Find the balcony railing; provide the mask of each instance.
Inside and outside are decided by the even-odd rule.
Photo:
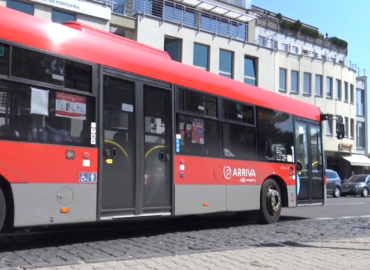
[[[183,27],[189,27],[201,31],[206,31],[218,35],[247,42],[248,38],[248,25],[245,21],[248,14],[242,14],[224,9],[223,12],[218,12],[225,15],[221,15],[206,11],[197,9],[191,6],[177,3],[177,2],[165,0],[113,0],[106,1],[112,8],[112,13],[118,14],[130,17],[134,17],[138,15],[147,16],[158,18],[164,21],[171,22],[182,26]],[[211,9],[217,11],[218,7]],[[240,17],[243,21],[238,20]]]

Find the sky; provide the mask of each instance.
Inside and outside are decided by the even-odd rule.
[[[324,34],[328,33],[329,37],[335,36],[348,42],[348,48],[347,63],[351,62],[357,64],[361,71],[355,75],[362,75],[365,68],[365,74],[370,81],[370,33],[369,29],[370,25],[370,0],[354,0],[350,1],[344,0],[257,0],[251,0],[251,4],[268,10],[275,13],[280,13],[285,16],[294,20],[299,20],[303,23],[319,28],[319,32]],[[368,90],[368,97],[367,104],[370,104],[370,95]],[[370,135],[370,128],[368,123],[368,130]]]

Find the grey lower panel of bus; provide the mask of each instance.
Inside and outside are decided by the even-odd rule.
[[[296,190],[296,186],[294,185],[287,185],[288,204],[288,207],[296,207],[297,205]]]
[[[93,184],[25,184],[11,184],[13,193],[15,206],[14,225],[16,227],[58,224],[96,221],[97,191],[97,185]],[[69,213],[60,213],[61,208],[69,208]]]
[[[235,185],[236,186],[228,185],[175,185],[175,215],[205,214],[207,213],[227,211],[236,211],[257,210],[260,206],[260,193],[261,185],[251,185],[247,186]],[[208,206],[204,206],[204,202],[208,202]]]

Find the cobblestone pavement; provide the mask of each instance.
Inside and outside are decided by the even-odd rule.
[[[150,263],[153,270],[155,265],[160,265],[159,269],[164,269],[159,262],[165,260],[167,268],[184,265],[190,269],[199,269],[203,266],[207,267],[207,259],[217,269],[217,262],[228,261],[236,269],[253,269],[257,267],[268,266],[274,267],[275,263],[271,256],[286,269],[294,269],[300,260],[306,260],[307,256],[311,254],[321,262],[321,267],[327,261],[335,265],[340,263],[338,270],[344,267],[343,260],[347,263],[358,263],[360,270],[362,263],[369,259],[370,249],[370,244],[364,245],[364,241],[368,243],[370,236],[370,218],[320,220],[305,220],[280,222],[276,224],[262,226],[235,221],[227,218],[217,219],[180,219],[176,221],[167,221],[153,222],[151,227],[131,227],[119,226],[94,229],[79,229],[70,231],[30,233],[0,236],[0,269],[26,269],[77,264],[79,269],[93,263],[104,263],[113,262],[109,265],[99,264],[95,267],[114,269],[113,265],[122,270],[124,265],[137,264],[136,268],[130,266],[129,269],[145,269]],[[314,264],[309,264],[307,269],[317,269]],[[124,264],[118,267],[118,260],[125,260]],[[247,266],[242,268],[235,262],[230,261],[236,261]],[[187,258],[192,258],[192,263],[183,262]],[[367,262],[366,269],[369,269],[369,260]]]
[[[340,240],[333,240],[313,242],[308,242],[300,244],[292,244],[290,243],[280,244],[273,247],[252,247],[244,249],[228,251],[202,253],[190,255],[171,256],[148,259],[117,261],[104,263],[86,264],[78,264],[78,265],[47,268],[40,268],[39,270],[55,269],[58,270],[73,270],[77,269],[86,270],[113,269],[152,270],[161,269],[165,270],[170,269],[185,270],[194,269],[198,270],[205,269],[235,270],[248,269],[252,270],[259,269],[265,269],[269,270],[278,269],[286,270],[303,269],[333,269],[337,270],[344,269],[369,269],[370,264],[370,260],[369,256],[370,252],[370,237],[354,238]]]

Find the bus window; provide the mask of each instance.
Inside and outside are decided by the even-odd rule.
[[[62,59],[58,57],[12,46],[12,64],[11,75],[17,77],[56,85],[83,91],[91,92],[92,68],[91,66],[67,60]]]
[[[220,126],[219,121],[203,118],[178,114],[177,117],[177,127],[176,132],[181,135],[180,146],[180,154],[185,154],[197,156],[220,157]]]
[[[257,145],[259,160],[262,161],[271,160],[269,161],[291,162],[293,163],[292,149],[293,145],[293,117],[289,114],[267,109],[261,108],[257,108],[257,136],[258,140]]]
[[[222,125],[223,152],[223,158],[231,158],[243,160],[255,160],[256,156],[256,150],[255,129],[254,127],[235,124],[223,122]]]
[[[30,142],[53,144],[85,146],[92,146],[90,138],[90,130],[91,122],[95,122],[95,107],[94,98],[90,97],[51,90],[43,89],[22,84],[0,81],[0,89],[5,90],[1,92],[0,125],[0,139]]]
[[[5,75],[9,75],[9,46],[4,44],[0,43],[0,74]]]
[[[225,115],[225,119],[233,121],[240,122],[247,124],[254,125],[254,107],[252,106],[247,105],[231,101],[224,100]]]
[[[217,98],[213,96],[203,94],[191,91],[185,90],[185,111],[187,112],[200,114],[206,116],[213,117],[217,117]]]

